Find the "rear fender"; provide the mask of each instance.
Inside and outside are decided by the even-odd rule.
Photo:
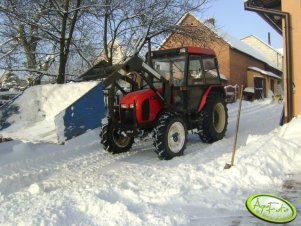
[[[198,110],[199,113],[204,107],[206,103],[208,95],[213,92],[220,93],[225,97],[226,94],[225,93],[224,87],[220,85],[211,85],[211,87],[210,85],[206,91],[205,91],[203,96],[202,97]]]

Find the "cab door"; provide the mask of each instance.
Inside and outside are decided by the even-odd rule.
[[[205,74],[203,69],[202,56],[196,55],[190,55],[189,58],[187,76],[187,96],[188,94],[187,103],[187,108],[189,112],[196,112],[198,108],[204,91],[205,81]]]

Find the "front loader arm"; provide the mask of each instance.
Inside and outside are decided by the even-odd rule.
[[[118,66],[115,71],[108,76],[103,82],[104,86],[107,87],[115,83],[124,76],[131,72],[136,72],[141,73],[141,76],[144,80],[155,93],[164,101],[164,97],[162,95],[153,85],[141,72],[144,72],[162,81],[165,87],[169,86],[169,81],[167,80],[160,74],[155,70],[145,63],[143,61],[139,56],[135,55],[126,60],[123,64]]]
[[[171,100],[171,86],[169,80],[168,80],[155,70],[144,62],[137,54],[133,56],[128,58],[121,64],[117,65],[111,65],[104,60],[95,65],[80,76],[84,80],[89,80],[102,79],[104,88],[110,87],[111,92],[109,92],[108,99],[113,103],[115,88],[120,89],[124,94],[124,90],[118,84],[118,80],[123,80],[133,85],[137,90],[138,84],[127,75],[132,72],[139,73],[142,78],[157,95],[164,102],[165,106],[170,106]],[[153,76],[152,77],[162,81],[164,93],[160,93],[157,88],[153,84],[152,79],[149,79],[149,76]],[[146,77],[144,73],[149,74]]]

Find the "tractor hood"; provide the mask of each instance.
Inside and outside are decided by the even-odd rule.
[[[143,90],[136,91],[128,94],[123,97],[120,102],[120,109],[121,117],[122,119],[125,114],[129,117],[133,117],[136,119],[137,123],[141,125],[153,122],[156,118],[159,112],[162,110],[163,106],[163,102],[156,93],[151,89],[145,89]],[[163,89],[159,89],[160,94],[161,93]],[[125,122],[127,121],[125,118]]]
[[[159,98],[157,94],[151,89],[149,88],[150,89],[146,89],[133,92],[129,93],[122,98],[120,102],[121,105],[125,108],[130,108],[131,103],[132,104],[135,104],[137,108],[138,107],[141,106],[143,101],[147,99],[155,99]],[[161,92],[161,90],[163,89],[159,89],[160,94]]]

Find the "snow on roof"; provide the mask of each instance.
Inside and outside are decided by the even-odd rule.
[[[243,42],[239,39],[220,29],[218,30],[216,30],[211,26],[205,23],[203,24],[212,30],[221,38],[225,41],[233,48],[237,50],[255,58],[263,62],[276,69],[278,69],[277,65],[271,61],[271,60],[266,57],[260,52],[247,44]]]
[[[246,87],[244,90],[244,92],[255,93],[254,87]]]
[[[176,24],[176,25],[180,25],[187,16],[190,15],[192,16],[202,24],[215,33],[218,37],[222,39],[226,42],[233,48],[250,56],[261,61],[278,70],[279,70],[277,66],[277,65],[267,58],[261,53],[255,49],[240,40],[239,39],[232,36],[224,31],[220,29],[217,30],[215,27],[208,23],[204,22],[197,17],[197,16],[190,12],[185,14],[180,18]],[[166,42],[171,35],[171,34],[164,39],[161,45],[161,46]]]
[[[258,72],[262,74],[266,75],[270,77],[273,77],[277,79],[282,79],[281,77],[271,72],[267,71],[264,70],[256,67],[249,67],[247,68]]]
[[[279,48],[277,49],[276,49],[279,53],[283,55],[283,48]]]

